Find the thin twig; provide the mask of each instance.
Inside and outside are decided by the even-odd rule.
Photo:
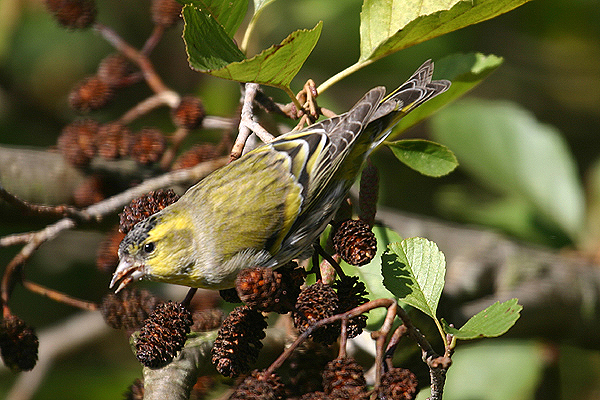
[[[198,289],[196,288],[190,288],[187,293],[185,298],[182,300],[181,304],[186,308],[188,308],[192,300]]]
[[[177,107],[180,101],[180,96],[177,92],[170,91],[164,91],[151,96],[138,103],[119,118],[118,122],[119,122],[125,125],[130,123],[143,115],[147,114],[153,110],[162,106],[168,106],[172,108]]]
[[[4,237],[0,238],[0,247],[7,247],[20,244],[24,244],[30,241],[33,236],[34,232],[27,232],[23,233],[8,235]]]
[[[167,170],[171,165],[182,143],[189,134],[190,130],[184,127],[179,127],[175,132],[170,138],[171,144],[164,153],[160,161],[160,165],[163,170]]]
[[[290,112],[292,108],[287,105],[280,103],[275,102],[272,98],[266,95],[259,89],[255,97],[255,102],[268,113],[277,114],[285,116],[292,119],[296,119],[298,118],[296,114]]]
[[[22,285],[27,289],[33,292],[49,298],[58,302],[72,306],[78,308],[85,310],[94,311],[98,309],[97,304],[83,300],[74,298],[68,295],[27,280],[22,280]]]
[[[96,22],[93,26],[95,31],[97,32],[120,52],[133,62],[138,65],[149,87],[156,93],[171,91],[162,81],[160,77],[156,72],[153,65],[145,54],[139,51],[125,41],[112,29],[106,26]]]
[[[443,391],[445,383],[446,373],[452,362],[451,358],[448,356],[439,356],[434,350],[423,334],[413,325],[411,320],[407,313],[400,307],[398,307],[397,315],[403,322],[407,329],[409,336],[418,344],[422,351],[422,359],[429,367],[431,382],[431,395],[430,400],[442,400]]]
[[[397,309],[401,309],[400,308],[395,301],[388,307],[385,319],[380,330],[372,333],[372,337],[376,342],[376,349],[375,370],[376,374],[375,385],[376,390],[381,379],[385,354],[385,346],[388,335],[393,326],[393,322],[397,314]]]
[[[393,355],[398,344],[400,340],[408,331],[405,325],[399,325],[394,332],[388,343],[385,354],[385,360],[387,364],[384,364],[384,367],[388,367],[388,369],[392,367],[391,363]]]
[[[241,156],[247,140],[253,131],[263,142],[267,143],[273,140],[274,136],[271,134],[253,119],[253,103],[259,89],[259,85],[255,83],[246,83],[240,119],[238,134],[230,154],[230,159],[235,160]]]
[[[20,273],[21,268],[26,261],[30,258],[33,253],[42,243],[55,237],[61,232],[66,229],[70,229],[76,226],[75,220],[69,218],[64,218],[33,234],[32,238],[8,264],[3,275],[0,288],[1,292],[1,298],[4,306],[8,305],[8,300],[17,281],[15,274]]]
[[[163,36],[165,29],[164,25],[160,24],[155,24],[153,30],[151,34],[146,41],[140,52],[147,56],[151,53],[158,43]]]
[[[74,207],[66,205],[61,205],[53,206],[34,204],[20,199],[11,193],[7,191],[0,185],[0,198],[18,209],[23,213],[30,214],[37,214],[42,216],[61,217],[67,216],[79,219],[87,219],[87,216]]]
[[[230,160],[238,159],[242,154],[245,144],[251,133],[249,126],[245,122],[245,120],[250,119],[253,117],[252,105],[258,89],[258,84],[252,83],[246,83],[244,86],[244,94],[238,130],[238,134],[230,153]]]

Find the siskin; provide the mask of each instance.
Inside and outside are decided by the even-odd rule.
[[[120,261],[110,284],[111,289],[120,280],[117,292],[133,281],[142,278],[192,287],[224,289],[233,287],[237,275],[244,268],[258,266],[274,268],[296,258],[307,258],[312,253],[312,245],[329,223],[354,182],[370,152],[384,141],[401,118],[421,104],[448,89],[450,82],[445,80],[432,81],[433,63],[428,60],[400,87],[384,98],[385,88],[377,87],[371,90],[346,113],[314,124],[302,130],[285,134],[217,170],[192,187],[176,202],[137,224],[120,243],[119,254]]]

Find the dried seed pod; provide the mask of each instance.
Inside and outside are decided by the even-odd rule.
[[[74,110],[80,113],[86,113],[100,109],[107,105],[109,101],[113,98],[113,88],[108,84],[96,76],[91,76],[84,79],[73,88],[69,95],[69,104]]]
[[[146,321],[135,341],[136,352],[136,356],[141,363],[150,368],[158,368],[170,363],[177,354],[183,347],[185,343],[187,333],[189,333],[192,320],[190,312],[181,304],[172,302],[166,302],[158,306]]]
[[[99,125],[97,121],[90,119],[77,120],[64,127],[58,139],[58,147],[60,151],[69,163],[76,166],[86,166],[96,154],[96,146],[95,139],[98,131]]]
[[[304,270],[300,268],[296,269],[293,266],[298,264],[293,263],[292,267],[283,266],[275,270],[271,268],[259,267],[248,268],[241,271],[236,278],[236,288],[239,299],[251,308],[265,312],[271,312],[286,313],[292,311],[297,298],[300,292],[300,287],[304,279]],[[301,275],[302,279],[297,279],[297,275]]]
[[[349,264],[358,266],[367,264],[373,259],[377,251],[377,244],[375,236],[366,222],[359,220],[346,220],[337,229],[333,239],[334,248],[341,258]]]
[[[261,313],[246,306],[239,306],[232,311],[224,321],[215,340],[212,350],[212,362],[215,366],[218,372],[225,376],[236,376],[250,371],[250,364],[255,362],[262,347],[261,341],[265,336],[264,330],[267,326],[265,319]]]
[[[204,118],[206,113],[201,100],[199,98],[192,96],[184,96],[177,107],[172,110],[171,114],[173,122],[178,126],[191,130],[200,127]]]
[[[106,323],[114,329],[121,329],[134,330],[138,329],[144,325],[145,320],[149,317],[159,304],[161,300],[147,290],[141,290],[125,289],[117,293],[108,293],[103,299],[100,307],[100,311]]]
[[[132,384],[124,394],[124,396],[125,400],[143,400],[144,394],[144,385],[142,380],[138,378],[136,378]]]
[[[418,381],[416,376],[408,369],[397,368],[393,368],[382,375],[380,384],[377,391],[378,398],[384,400],[414,400],[418,392]]]
[[[128,127],[118,122],[114,122],[102,125],[101,125],[98,130],[96,141],[98,154],[105,159],[115,159],[127,155],[129,150],[128,146],[131,140],[132,134]]]
[[[201,144],[194,146],[182,154],[176,159],[171,168],[173,170],[185,169],[190,168],[202,162],[203,162],[218,158],[219,154],[217,147],[212,144]]]
[[[359,281],[358,277],[345,276],[334,282],[333,286],[336,290],[339,301],[339,305],[338,313],[344,313],[358,306],[368,302],[366,287],[364,283]],[[347,325],[347,330],[348,338],[352,338],[358,336],[366,326],[367,316],[363,314],[350,319]]]
[[[121,232],[126,233],[133,228],[134,225],[177,201],[180,197],[171,189],[161,189],[154,191],[152,191],[131,201],[129,205],[124,207],[123,212],[119,214],[120,223],[119,228]]]
[[[338,399],[353,399],[360,400],[368,398],[368,393],[366,387],[366,382],[363,368],[353,359],[346,356],[341,358],[337,358],[326,365],[323,375],[323,382],[324,392],[333,398]]]
[[[128,152],[130,157],[138,162],[138,163],[148,165],[158,161],[166,149],[166,142],[164,136],[160,130],[153,128],[144,128],[137,134],[132,136],[129,146],[129,150]]]
[[[164,26],[165,27],[169,27],[176,23],[180,18],[181,11],[182,5],[175,0],[153,0],[151,4],[151,8],[152,20],[155,24]]]
[[[266,311],[273,307],[275,303],[275,299],[281,287],[281,274],[271,268],[259,267],[253,267],[242,270],[238,275],[236,279],[236,288],[239,298],[247,305],[251,308],[261,311]]]
[[[39,342],[34,330],[22,320],[16,316],[10,315],[0,321],[0,353],[5,365],[14,371],[28,371],[34,368],[37,361]]]
[[[119,262],[118,251],[119,245],[125,235],[116,228],[107,234],[105,238],[100,244],[97,251],[96,260],[96,266],[101,272],[112,273]]]
[[[113,53],[104,58],[99,64],[96,75],[100,79],[112,88],[118,88],[122,86],[126,78],[132,71],[131,65],[128,61],[126,57],[118,53]]]
[[[298,297],[295,308],[294,317],[294,325],[300,332],[304,332],[312,325],[318,321],[335,315],[338,308],[338,298],[334,288],[319,281],[318,282],[303,289]],[[321,327],[313,332],[311,336],[316,341],[325,344],[330,344],[337,340],[340,333],[340,323],[334,323],[329,325]]]
[[[275,374],[267,374],[263,371],[254,370],[249,376],[245,378],[228,400],[277,400],[284,399],[284,386],[281,382],[279,377]]]
[[[94,0],[46,0],[46,6],[49,11],[57,20],[60,24],[70,29],[81,29],[89,27],[95,20],[97,12],[95,2]]]

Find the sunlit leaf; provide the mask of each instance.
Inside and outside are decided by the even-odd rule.
[[[435,319],[438,304],[444,284],[445,270],[445,255],[440,251],[435,243],[423,238],[416,237],[393,243],[388,246],[389,251],[382,255],[382,273],[384,278],[383,285],[400,300],[420,310]]]
[[[520,312],[523,307],[518,304],[518,299],[514,298],[503,303],[497,302],[488,307],[469,319],[460,329],[450,327],[446,321],[442,319],[442,322],[445,332],[454,335],[457,339],[466,340],[487,337],[497,337],[507,332],[516,322],[520,316]]]
[[[244,55],[239,49],[231,37],[229,37],[224,29],[210,14],[190,5],[186,5],[183,9],[183,17],[185,21],[183,36],[186,45],[186,49],[190,66],[194,69],[206,72],[223,68],[235,61],[243,61]]]
[[[252,82],[279,87],[288,87],[312,51],[318,40],[322,29],[322,22],[319,22],[312,30],[298,30],[292,33],[279,44],[268,48],[252,58],[233,63],[219,70],[210,71],[211,75],[243,82]]]
[[[487,20],[511,10],[527,2],[528,0],[417,0],[410,1],[398,0],[365,0],[362,7],[360,32],[361,36],[360,56],[359,61],[374,60],[408,47],[461,28]]]
[[[191,68],[222,78],[243,82],[254,82],[277,87],[288,88],[290,83],[310,54],[319,39],[322,27],[321,21],[311,30],[298,30],[292,33],[279,44],[266,49],[259,54],[249,59],[245,59],[242,53],[219,24],[206,11],[190,6],[185,6],[183,12],[185,21],[184,36]]]
[[[178,0],[183,4],[190,4],[195,7],[203,10],[208,14],[209,14],[222,26],[229,37],[233,37],[243,20],[248,10],[248,0],[238,0],[234,1],[228,0]]]
[[[398,159],[411,168],[427,176],[438,177],[446,175],[452,171],[458,166],[458,162],[452,151],[445,146],[434,142],[420,139],[407,139],[389,143],[387,145]]]

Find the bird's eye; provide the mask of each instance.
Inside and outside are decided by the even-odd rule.
[[[150,243],[146,243],[143,248],[144,252],[147,253],[151,253],[153,252],[155,248],[155,244],[151,242]]]

